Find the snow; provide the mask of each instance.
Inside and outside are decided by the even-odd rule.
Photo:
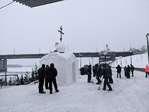
[[[149,78],[145,78],[145,74],[146,73],[142,72],[135,71],[135,75],[129,79],[126,79],[123,74],[122,79],[116,78],[116,71],[117,70],[113,69],[113,74],[114,84],[111,84],[113,91],[103,91],[102,88],[103,84],[101,85],[101,89],[97,90],[99,86],[99,85],[94,84],[90,83],[87,83],[87,77],[86,75],[82,76],[79,76],[79,80],[75,83],[69,86],[59,86],[59,88],[60,92],[58,93],[49,94],[49,90],[44,90],[47,92],[44,94],[39,94],[38,91],[38,84],[34,84],[18,86],[3,86],[3,87],[0,91],[0,112],[149,112]],[[93,76],[93,81],[96,82],[96,80]]]
[[[68,86],[58,86],[60,92],[51,94],[49,94],[49,90],[44,90],[47,92],[44,94],[39,94],[38,91],[38,83],[33,83],[28,85],[16,86],[3,86],[3,87],[0,91],[0,112],[149,112],[149,77],[145,78],[145,74],[144,72],[134,71],[134,76],[129,79],[125,78],[123,70],[122,73],[122,78],[116,78],[116,69],[112,68],[113,77],[114,83],[110,85],[113,87],[113,91],[106,91],[102,90],[103,84],[102,82],[101,88],[102,89],[98,90],[99,85],[95,85],[96,81],[95,77],[91,77],[94,82],[95,83],[87,83],[87,75],[78,75],[78,80],[72,84]],[[142,58],[143,62],[147,62],[147,58]],[[140,62],[140,61],[135,62],[135,60],[133,60],[133,64]]]
[[[62,53],[56,52],[52,52],[42,57],[40,61],[40,67],[42,64],[49,65],[49,67],[51,63],[54,63],[54,65],[58,72],[57,81],[58,85],[69,85],[73,83],[74,82],[76,82],[78,73],[79,73],[78,66],[78,61],[73,53]]]
[[[60,52],[65,52],[66,50],[66,45],[65,47],[64,43],[60,42],[55,45],[57,51]]]

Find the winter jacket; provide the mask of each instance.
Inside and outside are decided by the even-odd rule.
[[[132,73],[135,69],[133,65],[131,65],[131,68],[130,66]]]
[[[97,71],[97,76],[100,77],[102,76],[103,72],[103,68],[100,66],[98,66]]]
[[[112,76],[112,70],[110,66],[109,68],[109,72],[110,74],[108,75]]]
[[[147,65],[146,64],[145,71],[146,72],[148,72],[149,74],[149,66]]]
[[[97,74],[97,65],[93,66],[93,73],[96,74]]]
[[[88,73],[91,75],[92,74],[91,69],[91,65],[89,65],[88,68]]]
[[[129,73],[130,73],[130,68],[131,70],[130,66],[127,66],[126,72]]]
[[[118,73],[121,73],[121,67],[118,65],[116,68]]]
[[[57,72],[56,68],[52,67],[49,67],[47,70],[47,79],[52,79],[56,77],[58,73]]]
[[[103,77],[104,79],[108,79],[110,75],[110,69],[108,67],[104,67],[103,70]]]
[[[43,69],[42,67],[38,69],[38,75],[39,79],[41,79],[45,78],[46,71],[44,67]]]

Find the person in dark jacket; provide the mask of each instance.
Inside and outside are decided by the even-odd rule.
[[[98,64],[95,64],[93,67],[93,77],[97,76],[97,72]]]
[[[102,69],[101,65],[98,65],[97,69],[96,80],[97,78],[97,83],[95,84],[101,84],[102,81],[100,79],[102,75],[103,71],[103,67]]]
[[[109,79],[109,83],[113,84],[111,83],[113,83],[112,72],[111,66],[107,66],[109,67],[109,74],[110,72]]]
[[[111,85],[110,85],[108,80],[109,80],[110,73],[110,69],[109,69],[108,65],[103,65],[103,75],[104,81],[103,90],[106,90],[106,86],[108,86],[109,90],[108,88],[108,91],[112,91],[112,89]]]
[[[38,89],[39,87],[39,93],[44,94],[42,93],[46,93],[43,91],[44,80],[46,72],[45,68],[45,64],[42,64],[42,67],[38,69],[38,76],[39,84]]]
[[[134,71],[135,69],[133,65],[131,63],[130,65],[130,69],[132,74],[132,78],[134,75]]]
[[[48,89],[49,89],[49,82],[47,76],[47,71],[49,67],[49,65],[46,65],[46,69],[45,82],[45,88]]]
[[[129,78],[130,78],[130,66],[128,65],[126,69],[126,77]]]
[[[121,77],[121,66],[119,65],[116,67],[117,71],[117,77],[118,79],[118,75],[120,79]]]
[[[89,82],[87,83],[91,83],[91,76],[92,74],[91,69],[91,65],[89,65],[88,68],[87,73],[88,77],[87,81]]]
[[[127,68],[128,67],[124,66],[124,73],[125,77],[127,77],[126,72]]]
[[[55,68],[53,63],[51,63],[49,68],[47,70],[47,77],[49,81],[49,83],[50,87],[49,85],[50,94],[52,94],[52,82],[54,86],[56,92],[60,92],[59,91],[57,86],[56,77],[58,73],[56,68]]]
[[[22,74],[20,79],[21,85],[24,85],[24,81],[23,74]]]
[[[93,66],[93,77],[95,77],[97,73],[97,64]]]

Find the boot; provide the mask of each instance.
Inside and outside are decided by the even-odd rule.
[[[112,89],[108,89],[108,91],[112,91]]]
[[[56,92],[59,92],[59,90],[56,90]]]

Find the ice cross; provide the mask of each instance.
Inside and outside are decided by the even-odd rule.
[[[61,31],[63,30],[62,27],[61,25],[60,30],[57,31],[60,32],[60,42],[62,42],[62,35],[63,35],[65,34]]]

